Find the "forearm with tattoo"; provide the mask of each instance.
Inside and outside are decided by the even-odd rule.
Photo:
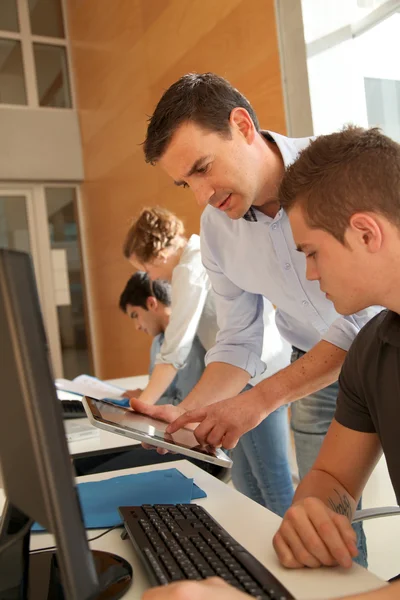
[[[328,504],[331,509],[338,514],[345,515],[351,522],[353,517],[351,505],[350,501],[347,495],[343,493],[342,494],[336,489],[334,489],[334,497],[328,497]]]
[[[294,503],[303,500],[308,497],[313,497],[318,498],[330,509],[336,513],[345,516],[351,523],[355,512],[357,502],[347,490],[337,479],[325,471],[313,468],[303,479],[297,489],[294,498]]]

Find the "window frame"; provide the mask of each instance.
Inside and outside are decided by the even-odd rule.
[[[66,4],[66,0],[60,0],[62,13],[65,37],[63,38],[32,35],[31,28],[28,0],[16,0],[18,18],[20,28],[19,32],[11,32],[0,29],[0,39],[7,39],[20,42],[21,46],[24,78],[27,102],[26,104],[14,104],[0,103],[0,107],[21,109],[32,108],[52,110],[74,110],[76,105],[75,100],[75,92],[71,66],[70,53]],[[41,106],[39,102],[39,98],[35,59],[34,54],[34,43],[52,46],[64,47],[67,67],[68,85],[71,103],[71,107],[55,107]]]

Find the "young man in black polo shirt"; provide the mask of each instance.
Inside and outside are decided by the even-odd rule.
[[[302,152],[299,158],[286,172],[280,190],[281,205],[288,212],[295,241],[299,251],[304,253],[308,279],[316,281],[340,314],[351,314],[373,304],[387,307],[362,329],[347,354],[339,380],[339,393],[335,418],[330,427],[314,466],[302,481],[274,539],[274,547],[282,564],[289,568],[332,566],[350,567],[357,552],[355,536],[351,523],[358,499],[383,450],[396,496],[400,499],[400,455],[398,443],[400,436],[400,146],[375,129],[367,130],[351,127],[337,133],[320,137]],[[211,599],[244,600],[246,596],[217,580],[202,582],[187,582],[148,592],[143,600],[168,600],[172,598],[199,600]],[[346,600],[394,600],[400,598],[400,580],[388,586],[369,593],[352,596]]]
[[[274,540],[274,547],[282,563],[290,568],[340,564],[349,567],[356,552],[354,534],[350,524],[357,502],[368,479],[383,451],[397,499],[400,499],[400,456],[398,443],[400,430],[400,145],[385,136],[376,129],[366,130],[349,126],[342,132],[320,137],[300,155],[299,159],[287,172],[280,190],[281,205],[288,211],[297,248],[306,256],[307,278],[317,282],[340,314],[349,314],[369,305],[381,305],[387,308],[370,321],[360,332],[349,351],[341,371],[336,414],[313,468],[300,484],[291,507],[287,512]],[[400,597],[400,581],[386,589],[371,594],[371,598],[393,599]]]

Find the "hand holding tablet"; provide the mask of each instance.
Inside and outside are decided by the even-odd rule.
[[[103,400],[98,400],[85,396],[82,400],[85,410],[90,421],[96,427],[135,439],[145,443],[207,462],[229,468],[232,466],[232,461],[220,448],[206,447],[201,447],[195,437],[192,430],[183,428],[172,434],[166,433],[168,422],[152,418],[124,407],[115,405]]]

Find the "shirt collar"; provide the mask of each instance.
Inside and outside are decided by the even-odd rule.
[[[248,211],[244,214],[242,218],[247,221],[252,222],[257,222],[258,220],[257,215],[258,211],[252,206],[251,206]],[[270,142],[276,144],[276,143],[274,139],[271,134],[267,131],[261,130],[260,132],[263,137]]]
[[[381,340],[384,342],[397,347],[400,347],[400,315],[392,311],[387,310],[385,315],[378,330],[378,334]]]
[[[257,222],[258,221],[257,217],[256,210],[251,206],[248,211],[244,214],[242,218],[247,221],[253,222]]]

